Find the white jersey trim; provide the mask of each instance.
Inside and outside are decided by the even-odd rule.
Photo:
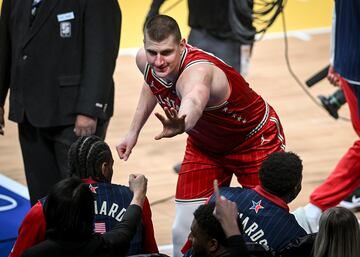
[[[199,198],[195,199],[175,199],[175,202],[178,204],[190,204],[197,203],[206,202],[208,198]]]
[[[268,103],[265,101],[264,100],[265,106],[265,113],[262,120],[260,122],[245,138],[245,140],[249,139],[250,138],[260,130],[261,130],[261,129],[265,124],[269,116],[269,111],[270,109]]]
[[[270,121],[275,123],[277,128],[277,136],[281,143],[281,149],[285,151],[286,146],[284,142],[285,141],[283,136],[280,133],[280,125],[278,119],[274,117],[270,117],[269,119]]]
[[[345,78],[344,78],[348,83],[356,85],[360,85],[360,81],[356,81]]]

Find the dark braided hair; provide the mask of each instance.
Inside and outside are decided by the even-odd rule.
[[[106,180],[101,171],[101,167],[104,162],[109,162],[112,158],[111,150],[107,144],[100,138],[96,136],[92,135],[93,136],[85,136],[81,137],[76,141],[72,145],[68,153],[69,165],[71,174],[83,178],[91,177],[95,179],[102,180]]]

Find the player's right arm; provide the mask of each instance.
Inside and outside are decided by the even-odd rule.
[[[146,122],[148,118],[154,109],[157,103],[156,99],[148,85],[144,82],[140,95],[137,107],[131,124],[129,130],[127,134],[123,140],[117,147],[117,151],[120,158],[121,159],[127,160],[134,146],[136,145],[139,134],[142,128]],[[136,57],[136,63],[140,71],[143,73],[146,63],[146,59],[144,49],[140,49]]]
[[[41,203],[37,202],[29,211],[25,217],[19,229],[18,237],[12,250],[9,257],[20,257],[24,251],[33,246],[41,242],[45,239],[46,225],[45,218],[43,212],[43,207]]]

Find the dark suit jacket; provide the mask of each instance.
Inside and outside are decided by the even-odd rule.
[[[113,113],[114,89],[113,77],[119,47],[121,20],[121,13],[117,0],[43,0],[34,21],[30,22],[32,0],[4,0],[0,20],[0,106],[4,106],[7,92],[10,88],[10,102],[9,119],[19,123],[23,120],[25,112],[30,123],[37,127],[49,127],[74,124],[76,115],[82,114],[107,120]]]

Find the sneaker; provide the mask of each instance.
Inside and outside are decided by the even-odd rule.
[[[321,103],[324,108],[334,119],[338,119],[339,118],[338,111],[339,108],[334,104],[331,103],[329,98],[325,96],[321,95],[318,96],[318,97]]]
[[[178,174],[180,172],[181,166],[182,163],[180,162],[176,164],[173,168],[174,172]]]
[[[358,187],[352,194],[345,199],[339,203],[339,206],[349,209],[353,210],[354,209],[359,209],[360,207],[360,187]]]
[[[306,216],[306,211],[304,207],[300,207],[291,213],[295,216],[295,218],[296,220],[301,227],[309,234],[318,232],[319,227],[318,226],[320,216],[316,218],[312,218],[307,215]]]

